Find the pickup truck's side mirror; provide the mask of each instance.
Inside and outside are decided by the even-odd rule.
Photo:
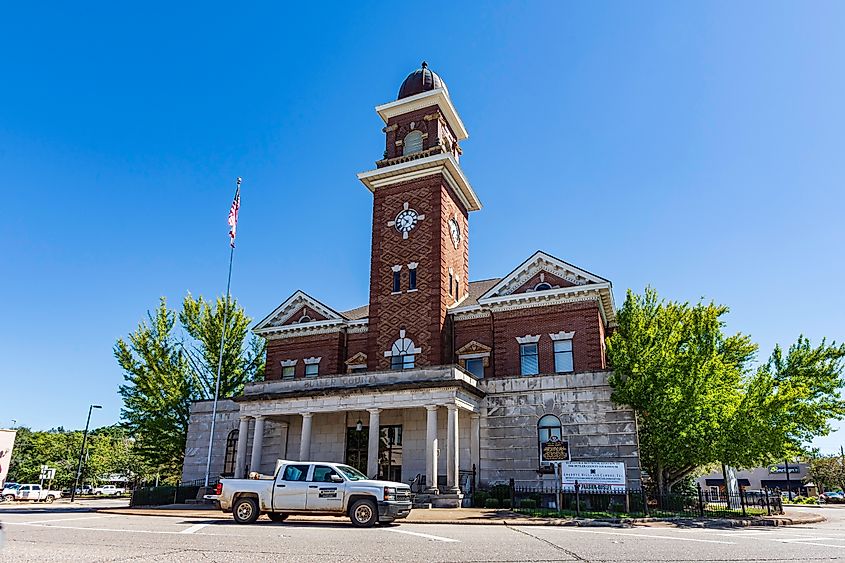
[[[343,478],[339,475],[335,474],[331,474],[330,477],[331,482],[337,483],[341,483],[343,482]]]

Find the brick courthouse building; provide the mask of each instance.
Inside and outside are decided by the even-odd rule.
[[[569,441],[571,460],[624,461],[629,485],[639,486],[638,442],[632,410],[611,403],[604,339],[616,320],[610,281],[538,250],[503,278],[469,281],[469,216],[482,205],[460,166],[461,143],[468,135],[441,78],[424,65],[403,81],[397,100],[375,108],[385,125],[386,148],[375,169],[357,175],[373,196],[372,249],[369,305],[341,312],[299,290],[253,328],[267,343],[266,381],[248,385],[241,396],[220,402],[211,474],[243,476],[249,471],[272,472],[276,459],[341,461],[354,465],[369,475],[410,482],[437,494],[442,504],[452,504],[474,466],[479,483],[497,483],[513,478],[526,484],[554,479],[540,457],[540,443],[554,436]],[[186,481],[204,477],[212,403],[199,401],[192,407],[183,477]]]

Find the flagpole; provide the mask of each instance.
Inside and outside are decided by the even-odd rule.
[[[227,316],[229,304],[234,247],[234,237],[230,245],[230,252],[226,291],[226,299],[224,304],[219,357],[215,385],[211,423],[207,456],[207,462],[204,482],[204,486],[208,487],[209,481],[212,451],[215,427],[218,400],[223,357],[227,322]],[[239,190],[242,178],[238,177],[235,199],[239,199]]]

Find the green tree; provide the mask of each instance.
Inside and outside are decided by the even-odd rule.
[[[165,299],[161,298],[159,307],[129,335],[128,340],[119,339],[114,348],[114,354],[124,373],[125,384],[120,386],[119,391],[124,403],[121,414],[136,441],[135,446],[139,455],[153,468],[164,475],[174,478],[181,472],[191,399],[196,395],[185,352],[174,333],[176,314],[167,308]]]
[[[160,474],[165,480],[177,480],[181,472],[191,406],[193,401],[213,398],[225,312],[226,336],[220,382],[220,398],[238,394],[247,382],[263,379],[265,356],[265,342],[249,334],[250,319],[235,300],[217,299],[213,304],[201,298],[195,300],[190,294],[185,298],[180,313],[168,309],[163,297],[158,307],[126,340],[118,339],[113,352],[124,373],[125,384],[119,388],[124,404],[122,416],[135,442],[133,451],[152,473]]]
[[[214,397],[218,365],[220,357],[221,331],[225,323],[225,344],[223,350],[219,392],[219,397],[229,397],[239,394],[247,382],[263,380],[265,356],[265,341],[249,333],[250,319],[238,305],[236,300],[217,299],[213,305],[201,297],[194,299],[189,293],[183,301],[183,308],[179,315],[179,320],[192,341],[188,347],[192,368],[197,375],[199,398],[210,399]]]
[[[660,301],[654,289],[648,288],[642,297],[629,291],[625,303],[617,315],[618,328],[607,341],[608,358],[614,370],[611,380],[614,402],[630,405],[636,412],[640,437],[641,462],[662,495],[700,466],[717,460],[714,444],[722,429],[742,399],[741,386],[743,376],[757,348],[746,335],[724,336],[722,316],[728,311],[726,307],[713,304],[695,304]]]
[[[824,491],[828,491],[837,488],[845,490],[845,461],[839,456],[829,456],[817,458],[811,460],[808,474],[810,479],[819,487]]]
[[[844,345],[827,344],[824,340],[815,348],[803,335],[784,353],[778,345],[767,362],[752,370],[757,347],[747,335],[725,335],[723,317],[729,310],[722,305],[662,301],[650,287],[641,297],[629,291],[618,317],[619,327],[607,341],[608,358],[615,372],[611,379],[614,402],[630,405],[636,412],[640,436],[641,462],[662,494],[702,465],[718,463],[741,467],[760,465],[802,453],[813,438],[830,433],[830,420],[845,418],[845,402],[842,398]]]

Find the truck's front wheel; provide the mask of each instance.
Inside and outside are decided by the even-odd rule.
[[[257,520],[259,513],[257,503],[253,498],[241,498],[234,503],[233,510],[233,517],[236,523],[241,524],[252,524]]]
[[[362,499],[355,502],[349,510],[349,514],[352,524],[357,527],[371,527],[375,525],[378,520],[378,511],[376,505],[373,501]]]
[[[11,494],[4,496],[5,501],[9,502],[13,502],[15,500],[15,496]]]
[[[54,502],[55,498],[55,496],[53,495],[48,495],[45,500],[46,503],[50,504]]]

